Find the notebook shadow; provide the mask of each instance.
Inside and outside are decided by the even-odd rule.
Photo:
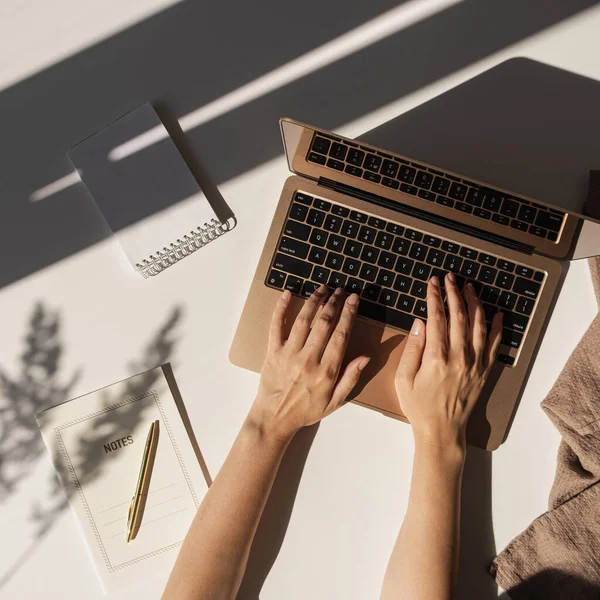
[[[259,595],[266,579],[278,555],[284,539],[307,457],[319,427],[319,423],[299,431],[290,444],[281,463],[268,500],[259,523],[251,549],[247,566],[242,583],[238,591],[237,600],[259,600]]]

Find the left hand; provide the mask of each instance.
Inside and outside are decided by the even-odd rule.
[[[249,414],[249,420],[260,427],[267,435],[287,443],[299,429],[317,422],[341,406],[356,384],[370,359],[365,356],[359,356],[351,362],[340,377],[340,370],[357,312],[359,299],[355,293],[345,299],[343,288],[338,288],[324,305],[329,290],[322,284],[305,303],[294,323],[286,340],[284,334],[285,318],[291,296],[289,290],[283,293],[274,311],[270,332],[267,354],[262,370],[258,394]]]

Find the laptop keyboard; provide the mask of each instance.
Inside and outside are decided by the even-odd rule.
[[[459,286],[470,280],[482,301],[488,326],[498,309],[504,313],[502,343],[511,348],[520,348],[544,279],[544,273],[504,259],[499,255],[483,253],[473,248],[383,219],[352,210],[346,207],[296,191],[277,245],[265,285],[278,289],[287,289],[298,296],[309,297],[322,283],[333,289],[342,287],[361,296],[359,315],[406,331],[410,329],[415,316],[427,319],[426,293],[428,280],[437,274],[443,288],[445,274],[455,272]],[[505,356],[506,362],[512,363],[512,357]]]
[[[487,187],[482,187],[470,181],[446,174],[419,164],[388,155],[370,148],[335,138],[329,138],[316,133],[307,156],[308,161],[376,183],[388,188],[392,188],[453,209],[514,229],[528,233],[537,238],[544,238],[556,243],[566,214]]]

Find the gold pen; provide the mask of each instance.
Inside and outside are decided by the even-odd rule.
[[[129,506],[126,538],[128,543],[133,540],[136,536],[140,527],[147,496],[153,466],[158,442],[159,424],[158,419],[151,424],[146,441],[143,454],[141,466],[135,491]]]

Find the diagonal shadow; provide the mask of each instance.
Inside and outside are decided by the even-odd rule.
[[[72,172],[64,151],[145,100],[164,105],[179,118],[399,4],[391,0],[347,1],[342,12],[338,4],[306,0],[301,11],[285,11],[276,2],[238,3],[234,16],[226,3],[199,3],[188,0],[168,9],[0,93],[0,114],[5,115],[0,143],[0,162],[3,166],[0,188],[6,218],[0,220],[0,253],[10,256],[14,247],[20,247],[19,259],[5,263],[0,271],[1,287],[105,238],[108,233],[82,186],[73,186],[35,204],[27,200],[33,191]],[[465,0],[458,4],[187,132],[189,152],[200,159],[211,181],[218,185],[282,153],[276,119],[285,115],[333,129],[598,3],[598,0],[487,0]],[[144,161],[143,150],[123,160]],[[148,216],[147,208],[140,207],[138,219]],[[25,236],[31,243],[21,244]]]

